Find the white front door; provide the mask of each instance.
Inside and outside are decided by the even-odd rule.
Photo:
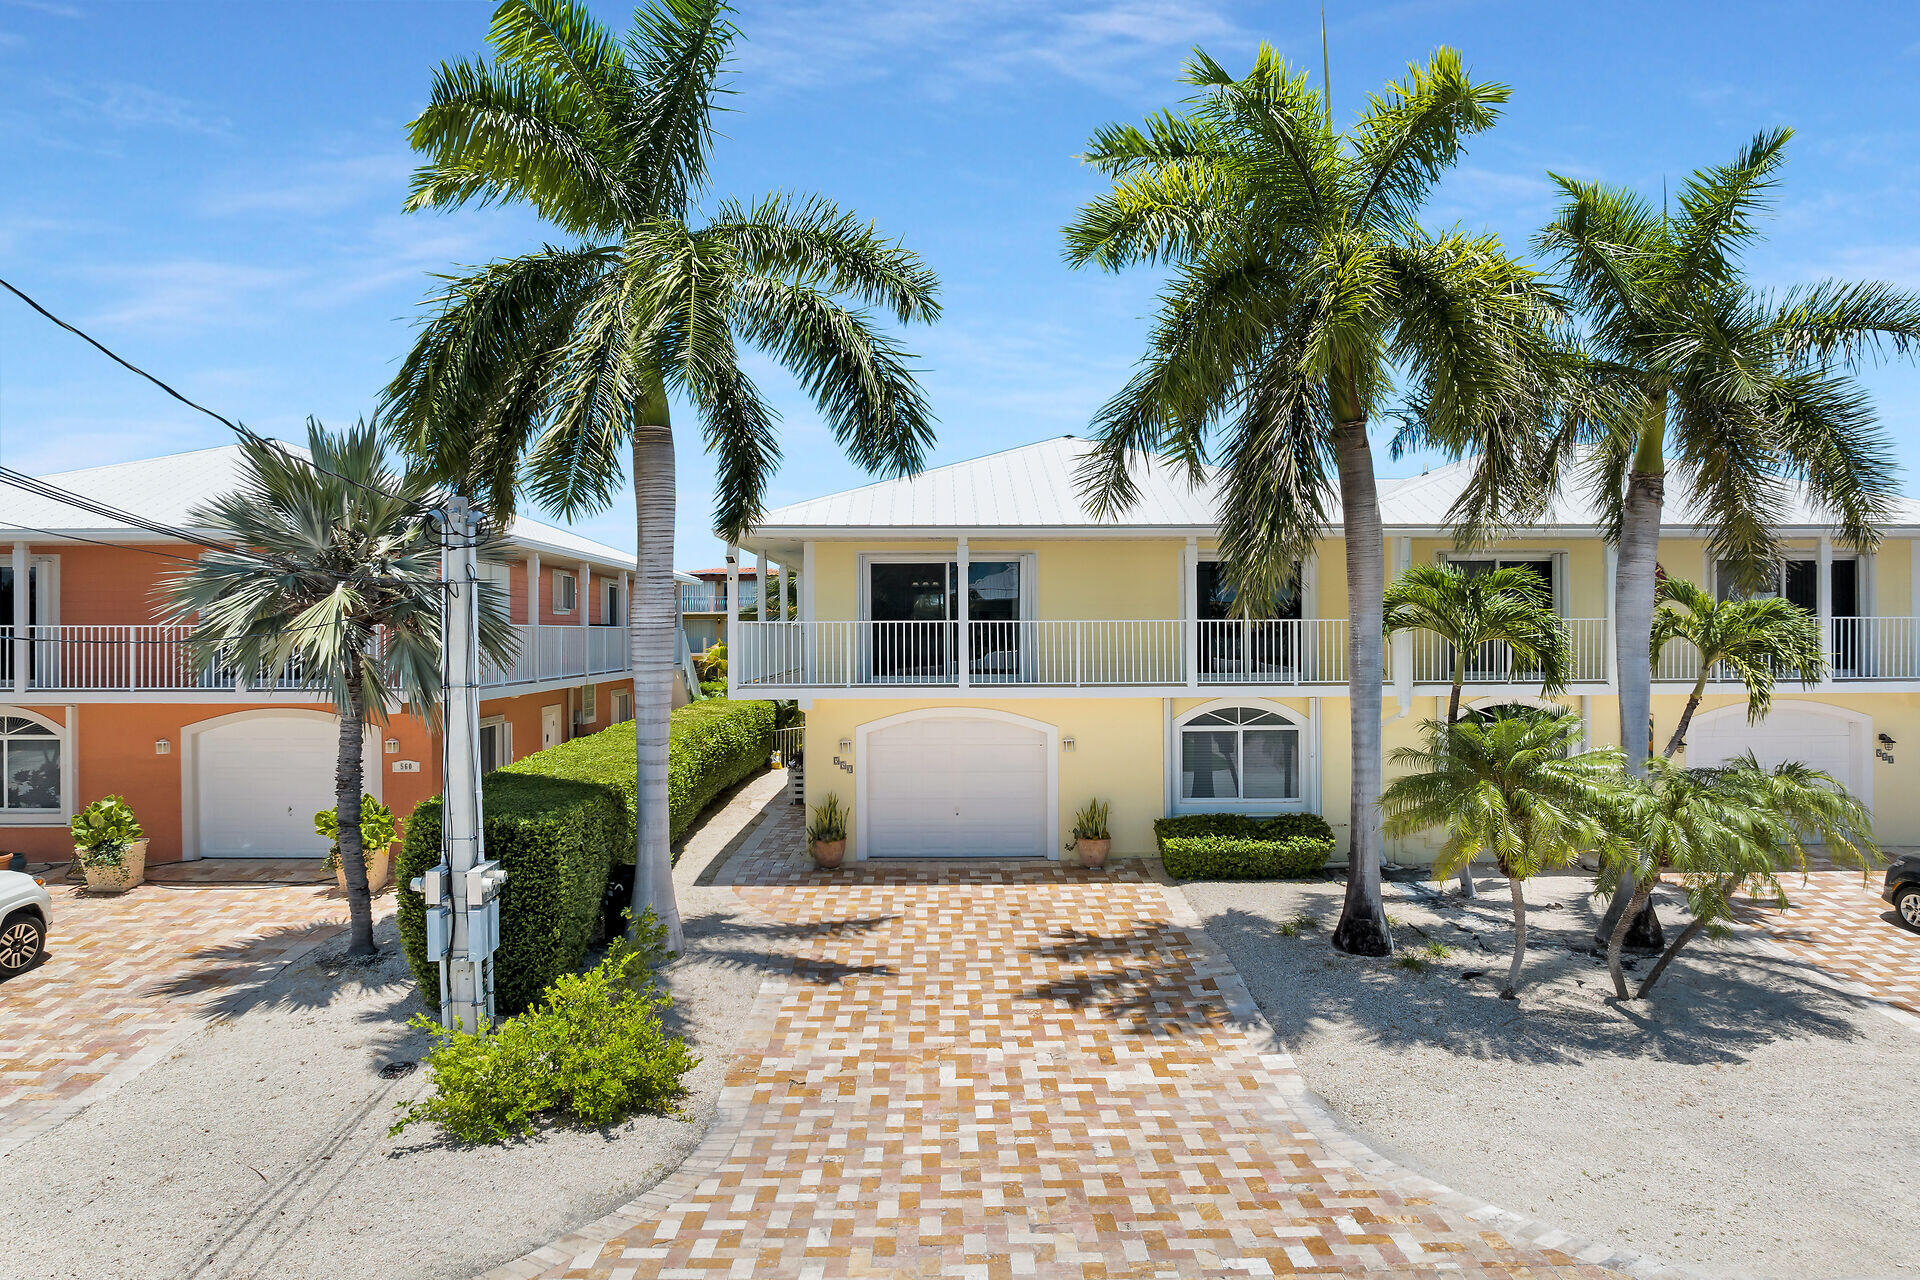
[[[542,744],[543,749],[562,743],[563,708],[560,704],[546,705],[541,708]]]
[[[198,855],[204,857],[324,857],[328,843],[314,831],[314,813],[333,807],[337,743],[335,720],[313,715],[268,715],[244,718],[206,728],[197,734],[194,782]],[[377,773],[370,773],[364,787],[374,792]],[[370,767],[377,771],[380,763],[376,755]]]
[[[864,739],[864,825],[856,832],[863,857],[1045,857],[1051,853],[1048,816],[1050,796],[1047,736],[1038,727],[1001,720],[958,715],[918,718],[872,730]]]

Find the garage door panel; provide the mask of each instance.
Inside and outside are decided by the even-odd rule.
[[[1792,760],[1827,773],[1864,802],[1871,799],[1861,760],[1872,728],[1814,710],[1776,705],[1773,711],[1757,724],[1747,724],[1744,707],[1732,709],[1689,727],[1684,759],[1689,766],[1704,767],[1728,763],[1751,751],[1762,765],[1770,768]]]
[[[338,731],[331,718],[275,715],[207,727],[197,735],[194,785],[198,852],[201,857],[322,857],[326,842],[313,831],[313,814],[333,805]],[[379,760],[373,759],[365,785],[374,790]]]
[[[1047,753],[1044,732],[1036,727],[987,718],[936,717],[910,721],[872,731],[865,743],[866,828],[860,838],[869,857],[1044,856],[1048,851]]]

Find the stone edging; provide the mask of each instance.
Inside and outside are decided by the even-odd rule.
[[[1276,1088],[1285,1104],[1319,1143],[1372,1178],[1402,1195],[1422,1199],[1491,1227],[1516,1242],[1566,1253],[1580,1262],[1604,1267],[1641,1280],[1708,1280],[1711,1274],[1579,1237],[1537,1219],[1507,1210],[1417,1173],[1383,1155],[1349,1129],[1331,1106],[1310,1089],[1289,1050],[1262,1013],[1231,959],[1210,936],[1197,910],[1176,886],[1161,885],[1169,906],[1171,923],[1194,934],[1209,955],[1221,993],[1230,1013],[1268,1046],[1263,1055],[1278,1067]]]

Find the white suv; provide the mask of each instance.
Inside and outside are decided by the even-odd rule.
[[[0,982],[34,967],[44,952],[51,919],[51,898],[42,880],[19,872],[0,870]]]

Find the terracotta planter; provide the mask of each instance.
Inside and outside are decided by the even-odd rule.
[[[1099,839],[1077,838],[1075,844],[1078,865],[1085,868],[1096,869],[1104,866],[1111,848],[1111,838]]]
[[[817,867],[824,869],[837,869],[843,864],[847,840],[843,839],[833,841],[814,841],[811,845],[811,853]]]
[[[148,840],[142,839],[130,843],[123,852],[121,864],[115,865],[82,865],[89,893],[112,895],[122,893],[143,882]]]
[[[376,854],[362,854],[365,864],[370,895],[377,895],[389,882],[391,871],[391,848]],[[343,895],[347,891],[343,865],[338,865],[335,872],[337,886]]]

